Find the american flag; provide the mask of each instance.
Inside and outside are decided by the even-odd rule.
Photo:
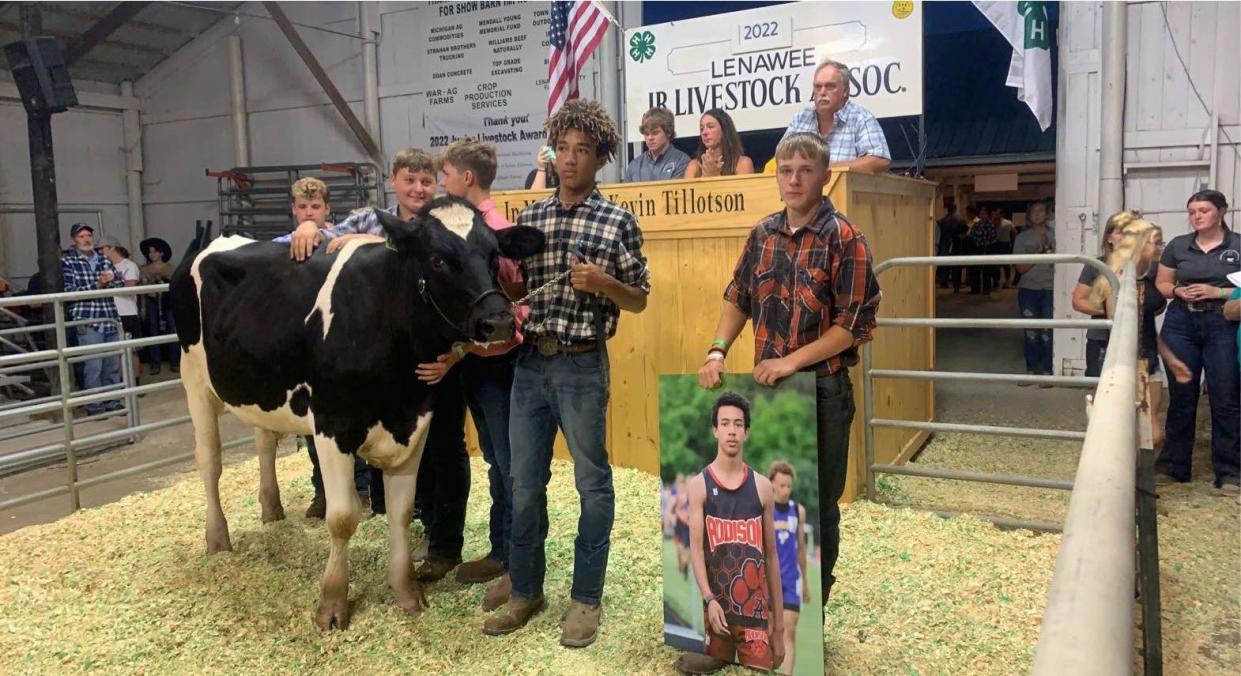
[[[595,0],[555,1],[551,3],[548,33],[550,51],[548,69],[548,114],[549,118],[565,101],[579,97],[578,84],[581,69],[601,41],[609,23],[615,21],[607,11]]]

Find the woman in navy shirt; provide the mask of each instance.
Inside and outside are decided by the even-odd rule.
[[[1224,194],[1206,189],[1191,196],[1186,206],[1191,233],[1174,238],[1166,247],[1160,262],[1156,283],[1160,292],[1170,301],[1161,336],[1171,351],[1188,366],[1192,377],[1188,383],[1180,383],[1169,373],[1170,400],[1166,426],[1166,439],[1158,460],[1158,469],[1174,482],[1189,482],[1201,374],[1205,371],[1210,397],[1214,483],[1225,495],[1241,495],[1241,376],[1237,356],[1237,323],[1224,317],[1224,303],[1234,290],[1227,276],[1241,269],[1241,235],[1229,229],[1225,220],[1228,204]]]

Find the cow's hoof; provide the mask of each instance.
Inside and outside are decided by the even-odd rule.
[[[232,551],[232,546],[228,534],[214,537],[210,535],[207,536],[206,546],[208,554],[215,554],[221,552]]]
[[[330,600],[321,599],[315,617],[316,624],[322,631],[339,630],[345,629],[349,626],[351,612],[349,602],[347,598]]]
[[[285,514],[282,505],[278,504],[272,507],[263,506],[261,519],[262,523],[269,523],[277,521],[281,521],[285,519]]]
[[[411,614],[420,614],[425,608],[429,606],[422,588],[420,585],[414,585],[411,591],[405,594],[399,593],[395,594],[393,603],[396,607],[405,612]]]

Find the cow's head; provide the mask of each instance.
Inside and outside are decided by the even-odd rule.
[[[382,210],[376,212],[392,247],[401,255],[413,259],[419,295],[457,335],[456,339],[481,343],[510,340],[515,332],[515,322],[508,299],[496,282],[500,255],[516,260],[526,258],[542,249],[545,237],[539,230],[526,226],[511,227],[497,232],[488,227],[480,213],[468,200],[452,197],[439,197],[426,204],[416,217],[406,222]]]

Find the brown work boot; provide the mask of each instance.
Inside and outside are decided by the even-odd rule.
[[[594,642],[598,635],[598,628],[601,611],[601,604],[588,605],[574,600],[569,610],[562,621],[562,631],[561,644],[567,647],[581,648],[588,646]]]
[[[674,664],[676,671],[682,674],[697,675],[712,673],[726,667],[729,663],[700,653],[683,653]]]
[[[531,618],[546,606],[543,595],[528,599],[514,596],[485,621],[483,629],[484,634],[492,636],[506,635],[523,627]]]
[[[509,601],[512,589],[511,576],[506,573],[487,589],[483,599],[482,609],[488,613],[500,607]]]
[[[503,565],[498,561],[488,556],[480,559],[461,564],[456,572],[456,581],[465,584],[473,584],[487,582],[503,575],[504,571]]]
[[[325,495],[321,493],[316,493],[306,511],[304,516],[308,519],[325,519],[326,507]]]
[[[437,581],[445,577],[454,568],[459,565],[460,561],[449,560],[432,557],[428,557],[422,565],[416,570],[416,579],[423,582],[430,582]]]

